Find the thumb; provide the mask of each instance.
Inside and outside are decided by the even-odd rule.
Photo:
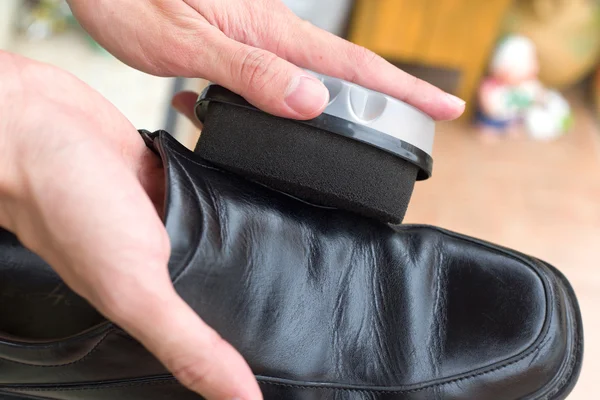
[[[218,32],[211,39],[212,49],[203,60],[203,71],[206,78],[239,94],[251,103],[262,110],[278,116],[303,120],[315,118],[323,112],[329,100],[329,93],[325,86],[315,77],[298,67],[268,51],[250,46],[233,40]]]
[[[94,136],[74,139],[60,137],[61,131],[53,135],[52,147],[42,156],[33,151],[37,163],[28,169],[27,191],[15,212],[19,218],[17,232],[23,243],[48,261],[68,285],[97,308],[100,312],[132,335],[160,360],[184,385],[210,400],[261,400],[261,395],[256,380],[243,358],[198,316],[178,295],[171,281],[167,266],[170,256],[170,250],[168,234],[136,175],[124,160],[123,153],[139,154],[137,148],[123,151]],[[86,124],[72,126],[76,132],[86,130]],[[120,132],[128,135],[130,127],[124,126]],[[145,154],[158,158],[145,149]],[[152,174],[145,177],[151,180]]]
[[[106,304],[106,309],[101,311],[137,339],[165,365],[184,386],[210,400],[258,400],[262,398],[257,382],[242,356],[215,331],[202,321],[198,316],[178,295],[166,274],[159,280],[154,276],[137,283],[129,282],[126,301],[118,304]]]

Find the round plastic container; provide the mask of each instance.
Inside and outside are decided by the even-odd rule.
[[[209,85],[201,95],[196,106],[196,115],[205,125],[195,151],[204,159],[273,188],[318,205],[343,209],[392,223],[400,223],[404,216],[416,181],[428,179],[432,175],[433,161],[431,156],[435,132],[435,123],[428,115],[399,100],[345,81],[314,73],[330,91],[330,101],[323,114],[313,120],[301,121],[279,118],[260,111],[239,96],[218,85]]]

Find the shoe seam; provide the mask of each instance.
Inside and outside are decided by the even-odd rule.
[[[6,358],[0,358],[1,361],[7,361],[5,362],[21,365],[25,365],[30,367],[39,368],[53,368],[64,367],[76,364],[84,361],[88,358],[99,349],[100,345],[105,342],[109,335],[114,332],[114,329],[109,329],[100,339],[88,352],[83,355],[78,359],[70,362],[61,364],[45,365],[39,365],[13,360]]]
[[[82,384],[81,386],[59,387],[0,387],[0,389],[11,392],[56,392],[79,391],[87,391],[107,389],[113,389],[133,387],[168,385],[179,382],[173,377],[169,377],[154,381],[126,382],[128,383],[95,383],[93,387],[92,384]]]

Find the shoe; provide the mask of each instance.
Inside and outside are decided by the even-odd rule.
[[[431,226],[390,226],[343,211],[319,208],[208,165],[163,131],[145,137],[164,162],[167,180],[166,226],[173,247],[169,268],[175,287],[184,300],[244,356],[256,375],[266,400],[423,400],[427,399],[526,400],[563,400],[573,388],[581,367],[583,348],[582,323],[574,291],[562,274],[544,261],[485,242]],[[182,387],[146,349],[67,288],[47,264],[25,248],[9,232],[1,232],[0,243],[0,397],[10,399],[103,400],[189,400],[202,398]]]

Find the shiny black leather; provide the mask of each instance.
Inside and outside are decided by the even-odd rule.
[[[568,283],[560,273],[540,260],[478,240],[429,226],[403,226],[394,228],[341,211],[318,208],[221,171],[203,162],[164,132],[149,140],[164,160],[168,192],[165,223],[172,242],[171,276],[181,296],[246,357],[258,379],[266,400],[311,400],[340,399],[377,400],[474,399],[478,400],[563,399],[577,380],[582,358],[582,328],[576,299]],[[1,314],[0,331],[14,330],[0,339],[0,391],[17,399],[120,400],[199,399],[179,385],[143,347],[119,328],[101,318],[65,287],[44,262],[20,246],[15,238],[6,233],[0,234],[0,305],[22,315],[36,310],[32,304],[55,300],[58,284],[61,301],[77,309],[73,317],[87,321],[72,322],[66,307],[54,315],[69,337],[50,341],[32,341],[30,337],[43,336],[33,320],[16,323],[9,313]],[[28,286],[40,296],[27,300]]]

